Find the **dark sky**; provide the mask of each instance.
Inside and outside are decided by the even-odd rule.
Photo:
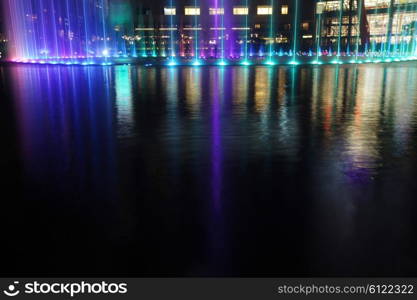
[[[3,15],[3,0],[0,0],[0,32],[3,32],[3,18],[4,20]]]

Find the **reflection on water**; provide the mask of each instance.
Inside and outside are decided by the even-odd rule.
[[[118,132],[121,138],[125,137],[129,137],[134,135],[134,125],[133,110],[132,79],[132,70],[128,67],[121,67],[116,69],[115,76],[115,81],[116,103],[117,112]]]
[[[6,217],[6,225],[19,224],[16,235],[24,238],[14,241],[18,248],[33,247],[43,265],[28,259],[6,267],[6,271],[30,273],[34,269],[41,274],[64,274],[197,275],[283,276],[336,275],[417,275],[417,232],[415,194],[417,120],[416,65],[379,65],[304,67],[149,68],[126,66],[110,68],[84,67],[11,66],[1,68],[2,90],[11,94],[12,108],[3,103],[3,110],[9,109],[16,138],[7,140],[16,150],[17,164],[6,164],[14,181],[18,201],[20,214]],[[53,263],[64,255],[70,258],[58,264]],[[42,238],[35,237],[37,232],[43,232]]]

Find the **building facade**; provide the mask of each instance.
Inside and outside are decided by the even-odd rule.
[[[135,39],[142,41],[142,49],[156,48],[153,53],[160,56],[160,49],[171,49],[176,48],[181,55],[188,56],[195,52],[196,47],[201,52],[208,53],[209,56],[218,56],[223,52],[223,56],[241,56],[247,53],[254,55],[270,52],[289,51],[296,42],[298,50],[306,50],[312,47],[314,42],[314,17],[315,6],[313,1],[274,0],[270,1],[266,0],[251,1],[247,0],[198,0],[159,1],[145,0],[145,1],[132,1],[132,9],[135,21]]]
[[[335,1],[318,1],[316,8],[316,26],[320,32],[321,44],[323,48],[331,48],[335,49],[339,39],[344,50],[355,48],[355,44],[359,42],[361,50],[376,51],[394,51],[394,47],[401,47],[402,44],[413,45],[409,42],[415,39],[417,20],[417,0],[337,0]]]

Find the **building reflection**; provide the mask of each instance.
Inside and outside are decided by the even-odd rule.
[[[246,99],[248,99],[249,87],[250,89],[249,82],[249,68],[244,67],[240,68],[234,68],[230,71],[231,73],[230,79],[233,90],[232,93],[232,100],[235,107],[240,113],[245,114],[246,112]]]
[[[120,245],[127,267],[131,262],[149,275],[174,270],[184,274],[224,274],[254,254],[241,248],[256,250],[258,241],[272,255],[279,251],[283,258],[275,260],[274,268],[282,265],[291,271],[295,264],[284,265],[287,257],[300,258],[282,250],[284,242],[270,243],[270,235],[283,234],[285,242],[297,244],[290,251],[310,252],[311,270],[322,270],[321,262],[326,261],[331,274],[333,265],[352,270],[360,263],[345,266],[352,252],[361,257],[357,239],[367,240],[373,234],[366,230],[374,216],[387,220],[377,212],[387,204],[404,200],[394,198],[392,187],[398,188],[410,203],[413,196],[405,185],[393,183],[410,178],[415,174],[413,152],[416,146],[417,96],[414,86],[417,70],[382,64],[380,65],[287,67],[196,67],[172,68],[120,66],[110,67],[84,67],[12,66],[9,70],[13,79],[14,99],[19,131],[18,135],[28,199],[37,203],[48,202],[42,208],[55,207],[60,212],[73,210],[65,219],[94,220],[92,227],[103,234],[102,244]],[[306,234],[301,244],[293,240],[293,233]],[[269,258],[262,270],[272,270]]]
[[[182,69],[184,80],[183,82],[184,86],[182,87],[185,91],[185,95],[186,107],[187,111],[191,114],[191,116],[197,117],[200,109],[202,96],[202,73],[201,75],[202,70],[199,68],[186,68]]]
[[[269,100],[270,100],[271,90],[270,88],[271,84],[272,68],[265,68],[259,67],[255,69],[254,95],[255,107],[255,111],[260,114],[264,113],[268,106]]]
[[[118,66],[113,69],[40,67],[34,68],[12,68],[15,79],[15,91],[19,100],[16,105],[19,112],[22,149],[28,162],[41,165],[43,161],[36,155],[42,156],[47,145],[57,147],[51,155],[63,165],[70,165],[71,151],[79,150],[77,157],[85,156],[87,151],[97,152],[95,156],[105,160],[111,153],[113,134],[119,139],[132,138],[139,134],[137,121],[144,126],[135,111],[144,107],[147,98],[162,93],[165,97],[166,115],[163,125],[175,136],[179,135],[183,127],[178,121],[185,118],[196,120],[206,114],[207,104],[204,93],[208,91],[213,98],[210,108],[219,121],[222,113],[228,115],[231,130],[239,131],[244,117],[256,121],[245,128],[254,135],[249,137],[253,147],[258,147],[257,140],[269,147],[276,142],[275,150],[297,149],[297,137],[301,134],[303,118],[310,118],[312,131],[319,129],[328,152],[342,153],[347,165],[340,167],[350,169],[345,174],[351,174],[353,169],[370,171],[367,177],[371,178],[376,171],[381,155],[380,132],[393,135],[398,153],[405,151],[414,115],[414,97],[412,81],[417,76],[412,70],[374,66],[341,67],[337,66],[314,67],[310,69],[257,67],[252,69],[241,67],[228,69],[206,68],[171,68],[160,70],[153,68],[140,68],[136,70],[128,66]],[[301,114],[299,96],[310,93],[309,115]],[[204,134],[204,129],[199,121],[190,124],[196,134]],[[112,127],[113,110],[116,118],[117,128]],[[88,131],[81,129],[87,119]],[[290,150],[286,155],[293,156],[295,152]],[[153,119],[155,125],[162,120]],[[207,75],[210,79],[208,83],[204,82]],[[338,144],[332,142],[339,138]],[[180,147],[177,142],[175,148]],[[102,153],[107,149],[109,153]]]

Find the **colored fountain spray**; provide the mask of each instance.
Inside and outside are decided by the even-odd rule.
[[[273,58],[274,53],[275,35],[275,25],[274,19],[275,9],[274,0],[271,0],[270,2],[270,6],[271,12],[270,10],[269,30],[269,43],[268,60],[266,63],[269,65],[273,65],[275,64]]]
[[[344,4],[344,0],[339,0],[339,5],[338,24],[338,30],[337,49],[337,58],[335,62],[339,64],[341,53],[342,33],[343,23],[343,18]]]
[[[378,56],[377,43],[377,39],[375,36],[370,42],[370,57],[371,59],[375,59],[376,56]],[[377,6],[375,10],[375,13],[380,13],[380,10],[378,6]],[[365,1],[367,0],[362,0]]]
[[[390,0],[390,3],[388,9],[388,22],[386,34],[385,42],[383,42],[381,46],[382,52],[383,57],[385,58],[390,50],[391,48],[391,43],[393,27],[394,12],[394,8],[395,0]]]
[[[249,60],[249,32],[250,34],[249,25],[249,15],[247,11],[245,11],[245,32],[244,57],[244,61],[241,63],[244,65],[248,65],[250,64],[248,58]],[[249,6],[249,0],[245,0],[245,6],[247,10]]]
[[[414,21],[410,27],[410,31],[412,34],[412,45],[411,54],[412,56],[416,56],[417,54],[417,22],[415,19]],[[413,11],[416,11],[417,7],[417,3],[415,4],[413,4]]]
[[[223,9],[223,11],[221,13],[221,55],[219,65],[226,65],[225,56],[225,37],[226,33],[225,26],[224,4],[224,0],[221,0],[221,9]]]
[[[249,0],[241,0],[237,7],[228,0],[192,0],[193,6],[184,8],[174,0],[164,0],[163,11],[152,10],[139,0],[130,5],[128,0],[2,0],[7,12],[6,21],[9,39],[8,50],[9,60],[22,63],[98,65],[133,63],[148,65],[161,64],[174,66],[183,64],[196,66],[210,64],[221,66],[261,64],[273,65],[279,62],[294,64],[305,63],[339,63],[386,62],[415,59],[417,52],[417,21],[414,15],[417,10],[417,2],[390,0],[384,2],[385,7],[373,7],[365,0],[336,0],[331,3],[340,5],[337,12],[325,1],[313,1],[316,5],[316,24],[314,38],[302,35],[301,18],[307,1],[291,0],[289,5],[291,32],[279,32],[288,41],[286,45],[277,49],[276,44],[278,30],[286,17],[279,17],[277,0],[267,0],[260,17]],[[385,14],[387,27],[382,34],[378,34],[373,21],[364,7],[373,13]],[[335,59],[331,59],[322,53],[322,46],[334,43]],[[331,35],[326,36],[328,23],[330,18],[336,18]],[[186,17],[176,16],[188,9]],[[133,21],[134,11],[141,12]],[[354,17],[355,2],[358,13]],[[363,27],[367,27],[366,34],[362,34]],[[349,25],[345,20],[349,17]],[[262,20],[258,27],[258,19]],[[130,6],[135,5],[136,11]],[[355,25],[357,30],[351,30]]]
[[[105,16],[105,4],[104,0],[101,0],[101,9],[100,11],[102,20],[103,38],[103,42],[104,46],[102,52],[103,55],[106,59],[107,60],[108,55],[109,57],[110,52],[107,46],[107,33],[106,24],[107,24]]]
[[[356,37],[355,46],[355,62],[359,61],[358,60],[359,53],[360,35],[360,29],[362,25],[362,9],[363,1],[365,0],[358,0],[357,10],[358,12],[358,22],[357,31],[358,33]]]
[[[315,64],[319,64],[320,63],[321,49],[321,41],[322,21],[322,16],[324,9],[325,5],[321,2],[316,1],[316,6],[316,31],[315,35],[316,51],[316,57]]]
[[[198,16],[200,13],[198,10],[200,9],[198,5],[198,4],[197,0],[194,0],[194,10],[193,8],[194,16],[194,60],[193,64],[194,66],[198,66],[201,64],[199,58],[199,52],[198,54],[199,48],[199,36],[198,32],[199,28]]]
[[[32,61],[57,63],[64,62],[70,64],[76,63],[81,59],[89,60],[96,57],[110,57],[111,52],[117,52],[119,49],[110,49],[108,41],[112,39],[109,34],[109,24],[108,15],[109,9],[107,0],[94,1],[90,0],[81,1],[65,0],[38,0],[34,1],[20,0],[5,0],[4,5],[8,12],[6,19],[7,29],[10,42],[10,56],[14,59],[22,62],[27,61]],[[126,46],[122,45],[122,49]]]
[[[399,53],[402,58],[403,58],[407,57],[411,55],[410,50],[410,49],[412,38],[411,34],[410,29],[411,24],[404,23],[404,19],[401,19],[401,22],[398,22],[397,32],[397,36],[398,36],[398,32],[401,32],[400,38],[400,42],[396,44],[397,48],[399,43]],[[397,11],[397,15],[405,14],[407,13],[407,9],[403,5],[399,11]]]
[[[177,10],[174,5],[174,1],[173,0],[169,0],[169,6],[167,10],[167,12],[169,15],[169,28],[168,28],[170,35],[169,33],[170,38],[169,43],[170,41],[170,46],[169,57],[170,59],[168,64],[171,66],[175,66],[177,64],[176,59],[176,50],[175,43],[176,41],[174,31],[175,25],[174,21],[174,17],[177,13]]]
[[[299,28],[299,13],[300,15],[299,8],[299,0],[293,0],[294,5],[294,9],[293,28],[293,36],[292,55],[292,59],[290,63],[294,65],[298,64],[297,57],[298,48]]]
[[[85,54],[87,61],[89,61],[90,55],[90,50],[88,40],[89,32],[90,32],[88,24],[88,22],[84,22],[85,40]],[[88,9],[87,5],[85,1],[83,1],[83,12],[84,16],[88,16]]]

